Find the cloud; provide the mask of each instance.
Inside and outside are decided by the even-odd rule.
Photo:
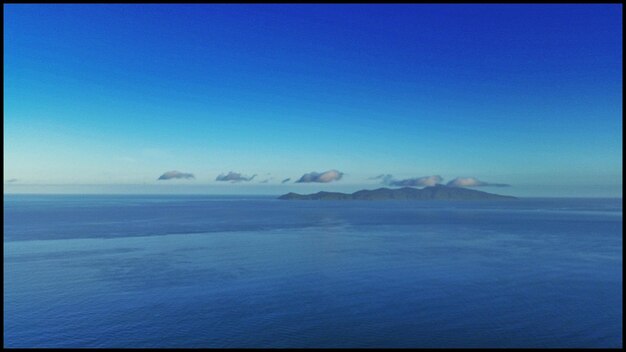
[[[244,182],[251,181],[256,176],[258,176],[256,174],[250,177],[247,177],[243,176],[239,173],[237,173],[230,171],[228,174],[224,175],[225,174],[220,174],[220,175],[216,177],[216,181],[231,181],[231,183],[239,182],[246,181]]]
[[[282,181],[281,180],[281,184],[283,184],[291,180],[291,178],[287,178]]]
[[[12,179],[6,180],[5,183],[13,183],[18,181],[19,180],[14,178]]]
[[[380,175],[373,177],[367,178],[370,180],[382,179],[383,178],[386,176],[391,176],[390,174],[384,175],[386,174],[380,174]]]
[[[381,180],[381,183],[390,186],[394,186],[407,187],[405,186],[416,187],[433,186],[442,183],[443,179],[441,176],[437,175],[428,176],[398,180],[394,179],[391,174],[381,174],[377,176],[369,178],[371,180]],[[472,177],[458,177],[447,183],[447,186],[452,187],[483,187],[487,186],[498,187],[507,187],[511,185],[506,184],[492,183],[484,182]]]
[[[383,185],[384,184],[388,184],[393,180],[393,176],[390,174],[381,174],[379,175],[374,177],[368,178],[371,180],[382,180]]]
[[[177,171],[169,171],[167,172],[166,172],[157,179],[160,180],[181,179],[186,179],[195,178],[193,174],[189,173],[185,173]]]
[[[442,182],[443,180],[442,176],[436,175],[419,177],[400,180],[395,180],[392,175],[389,174],[385,175],[380,175],[375,178],[382,179],[382,183],[390,186],[405,187],[418,187],[433,186]]]
[[[320,173],[314,172],[307,173],[302,176],[296,183],[312,183],[310,182],[326,183],[334,181],[337,181],[341,179],[343,175],[343,173],[336,170],[331,170]]]
[[[497,187],[508,187],[511,185],[505,184],[484,182],[472,177],[458,177],[447,183],[447,186],[454,187],[482,187],[486,186]]]

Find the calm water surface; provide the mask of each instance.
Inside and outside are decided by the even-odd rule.
[[[4,347],[622,347],[622,199],[531,199],[490,202],[383,202],[281,201],[265,197],[169,196],[60,196],[4,195]]]

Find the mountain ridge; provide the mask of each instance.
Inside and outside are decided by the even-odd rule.
[[[360,190],[353,193],[328,192],[324,191],[312,194],[304,195],[292,192],[279,196],[278,199],[283,200],[496,200],[519,199],[513,196],[501,195],[458,187],[452,187],[441,185],[423,187],[422,189],[407,187],[396,189],[385,188],[385,187],[372,190]]]

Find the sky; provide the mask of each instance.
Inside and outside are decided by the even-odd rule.
[[[353,5],[147,5],[72,5],[4,4],[4,193],[168,193],[279,194],[289,192],[350,191],[402,185],[423,186],[427,180],[515,196],[622,197],[622,6],[617,4],[591,5],[461,5],[457,4]]]

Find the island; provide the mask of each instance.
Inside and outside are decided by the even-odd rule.
[[[320,192],[313,194],[303,195],[291,192],[277,198],[281,200],[512,200],[518,198],[511,196],[501,195],[459,187],[451,187],[443,185],[428,186],[421,189],[409,187],[405,187],[397,189],[383,188],[372,190],[361,190],[351,194],[335,192]]]

